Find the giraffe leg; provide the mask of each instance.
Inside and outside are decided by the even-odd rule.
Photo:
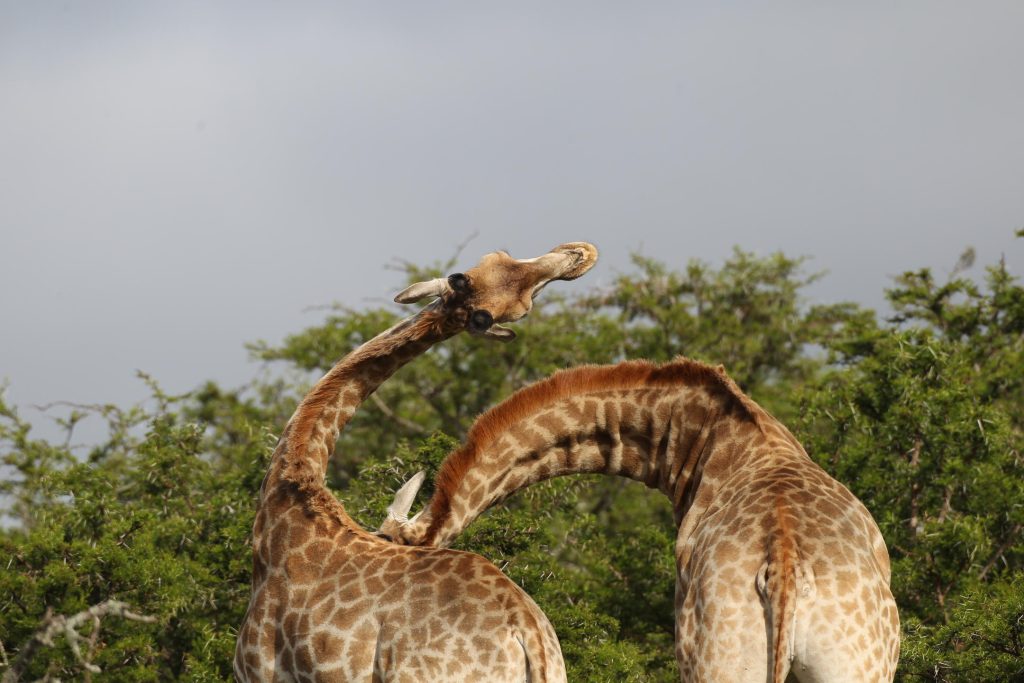
[[[826,593],[798,607],[796,655],[792,670],[800,683],[880,683],[893,681],[899,653],[899,626],[895,603],[885,582],[879,577],[874,583],[866,582],[845,599],[839,599]]]
[[[746,591],[722,580],[722,576],[708,573],[684,588],[681,581],[677,581],[676,606],[676,654],[683,682],[765,683],[769,675],[768,636],[764,609],[754,591],[753,579]]]

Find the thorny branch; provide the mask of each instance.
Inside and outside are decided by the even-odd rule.
[[[156,617],[138,614],[131,611],[126,603],[111,599],[69,617],[62,615],[54,615],[49,608],[40,627],[20,649],[16,658],[11,662],[0,683],[18,683],[31,660],[32,655],[42,646],[53,647],[55,637],[64,634],[78,662],[89,672],[100,673],[101,669],[89,661],[93,655],[94,640],[85,641],[92,644],[87,657],[83,655],[80,645],[84,638],[77,629],[87,622],[92,621],[94,635],[98,630],[101,617],[114,616],[145,623],[153,623],[157,621]],[[3,656],[6,664],[6,652]]]

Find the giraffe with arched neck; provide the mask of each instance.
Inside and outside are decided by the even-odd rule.
[[[499,324],[520,319],[531,309],[533,298],[550,281],[578,278],[595,264],[598,252],[590,243],[566,243],[535,259],[515,260],[503,251],[489,254],[467,272],[411,286],[395,299],[402,304],[436,296],[422,311],[370,340],[340,360],[306,395],[285,427],[260,490],[253,535],[253,578],[250,604],[239,630],[234,661],[235,676],[242,682],[298,681],[481,682],[565,681],[565,672],[558,640],[548,620],[524,591],[481,556],[446,549],[402,547],[362,530],[325,486],[326,465],[339,433],[361,402],[396,370],[434,345],[462,331],[508,341],[515,333]]]
[[[601,473],[631,478],[663,492],[672,502],[678,530],[674,554],[677,562],[675,655],[684,681],[783,682],[790,674],[803,683],[833,681],[892,681],[899,653],[899,618],[890,587],[890,563],[883,537],[867,509],[843,486],[812,461],[789,430],[747,396],[721,369],[683,359],[659,366],[641,360],[565,370],[520,391],[479,418],[470,429],[465,444],[446,458],[438,472],[434,495],[422,512],[406,522],[391,514],[380,529],[402,543],[445,547],[484,510],[532,482],[572,473]],[[406,499],[414,495],[411,485],[402,492]]]

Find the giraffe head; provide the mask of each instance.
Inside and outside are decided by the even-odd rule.
[[[597,262],[598,251],[594,246],[585,242],[572,242],[559,245],[543,256],[522,260],[515,259],[506,252],[500,251],[485,255],[476,266],[465,272],[411,285],[394,299],[399,303],[411,303],[430,296],[437,297],[446,308],[463,312],[466,320],[466,327],[470,333],[506,341],[515,338],[515,333],[499,324],[521,319],[531,310],[534,297],[552,280],[572,280],[584,274]]]
[[[585,242],[572,242],[559,245],[543,256],[522,260],[513,259],[507,252],[499,251],[485,255],[476,266],[465,272],[412,285],[395,297],[397,303],[411,303],[430,296],[437,297],[444,308],[464,311],[468,332],[505,341],[513,339],[516,333],[498,324],[519,320],[531,311],[534,297],[552,280],[575,280],[593,267],[598,257],[597,247]],[[386,538],[397,539],[399,530],[409,522],[408,513],[425,476],[422,471],[406,483],[397,494],[378,533]]]

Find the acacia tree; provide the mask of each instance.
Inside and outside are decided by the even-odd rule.
[[[839,367],[806,391],[799,432],[813,457],[862,499],[874,513],[889,546],[893,562],[893,585],[905,630],[901,676],[941,681],[1018,680],[1024,676],[1024,579],[1024,459],[1021,454],[1022,414],[1020,408],[1024,291],[1001,265],[988,269],[986,288],[958,275],[939,285],[927,269],[902,274],[888,294],[896,314],[886,326],[870,324],[848,329],[848,337],[831,341],[833,357]]]
[[[761,258],[739,251],[718,269],[694,260],[682,271],[643,257],[604,292],[584,298],[545,299],[511,345],[494,345],[461,336],[400,371],[361,409],[340,439],[330,480],[355,518],[374,525],[405,476],[421,468],[431,473],[477,414],[524,384],[565,366],[638,357],[666,360],[680,353],[725,365],[754,397],[796,429],[815,457],[862,498],[879,521],[894,556],[894,584],[906,628],[902,675],[940,680],[1011,680],[1019,674],[1022,581],[1020,531],[1021,336],[1024,294],[1005,268],[994,267],[984,287],[960,277],[939,285],[926,270],[900,277],[891,296],[898,319],[884,324],[853,305],[808,306],[800,294],[813,277],[803,273],[801,260],[778,255]],[[0,458],[16,475],[1,484],[14,525],[0,534],[0,637],[13,661],[49,614],[73,615],[110,599],[120,600],[157,622],[130,623],[112,619],[80,629],[88,661],[103,673],[90,673],[65,640],[35,651],[23,678],[83,676],[101,680],[229,680],[235,627],[241,620],[249,590],[249,542],[254,500],[276,437],[311,376],[397,319],[403,310],[386,307],[360,311],[334,310],[322,324],[290,336],[280,345],[256,344],[254,356],[289,368],[234,391],[209,383],[184,397],[166,396],[152,380],[153,400],[143,407],[77,407],[63,420],[70,429],[88,413],[108,421],[110,438],[85,451],[33,438],[28,424],[0,400]],[[572,681],[675,681],[678,675],[672,655],[673,531],[671,512],[661,496],[625,480],[593,476],[557,479],[528,489],[474,523],[457,545],[483,554],[525,587],[547,613],[561,638]],[[409,268],[411,280],[448,270]]]
[[[267,450],[262,425],[252,424],[254,440],[230,467],[204,451],[204,427],[183,418],[177,405],[162,405],[149,409],[105,410],[112,426],[109,438],[80,459],[66,445],[58,446],[31,439],[28,425],[0,399],[0,442],[5,463],[16,470],[17,476],[4,482],[4,490],[14,495],[13,513],[20,524],[0,532],[0,556],[6,558],[0,576],[0,640],[19,653],[32,646],[39,626],[59,615],[77,615],[114,600],[149,618],[145,623],[115,619],[89,620],[77,629],[89,646],[84,655],[75,652],[75,639],[46,639],[29,660],[20,663],[22,680],[83,678],[109,681],[228,680],[234,642],[233,629],[240,621],[246,605],[250,563],[247,539],[252,522],[251,499],[262,477]]]

